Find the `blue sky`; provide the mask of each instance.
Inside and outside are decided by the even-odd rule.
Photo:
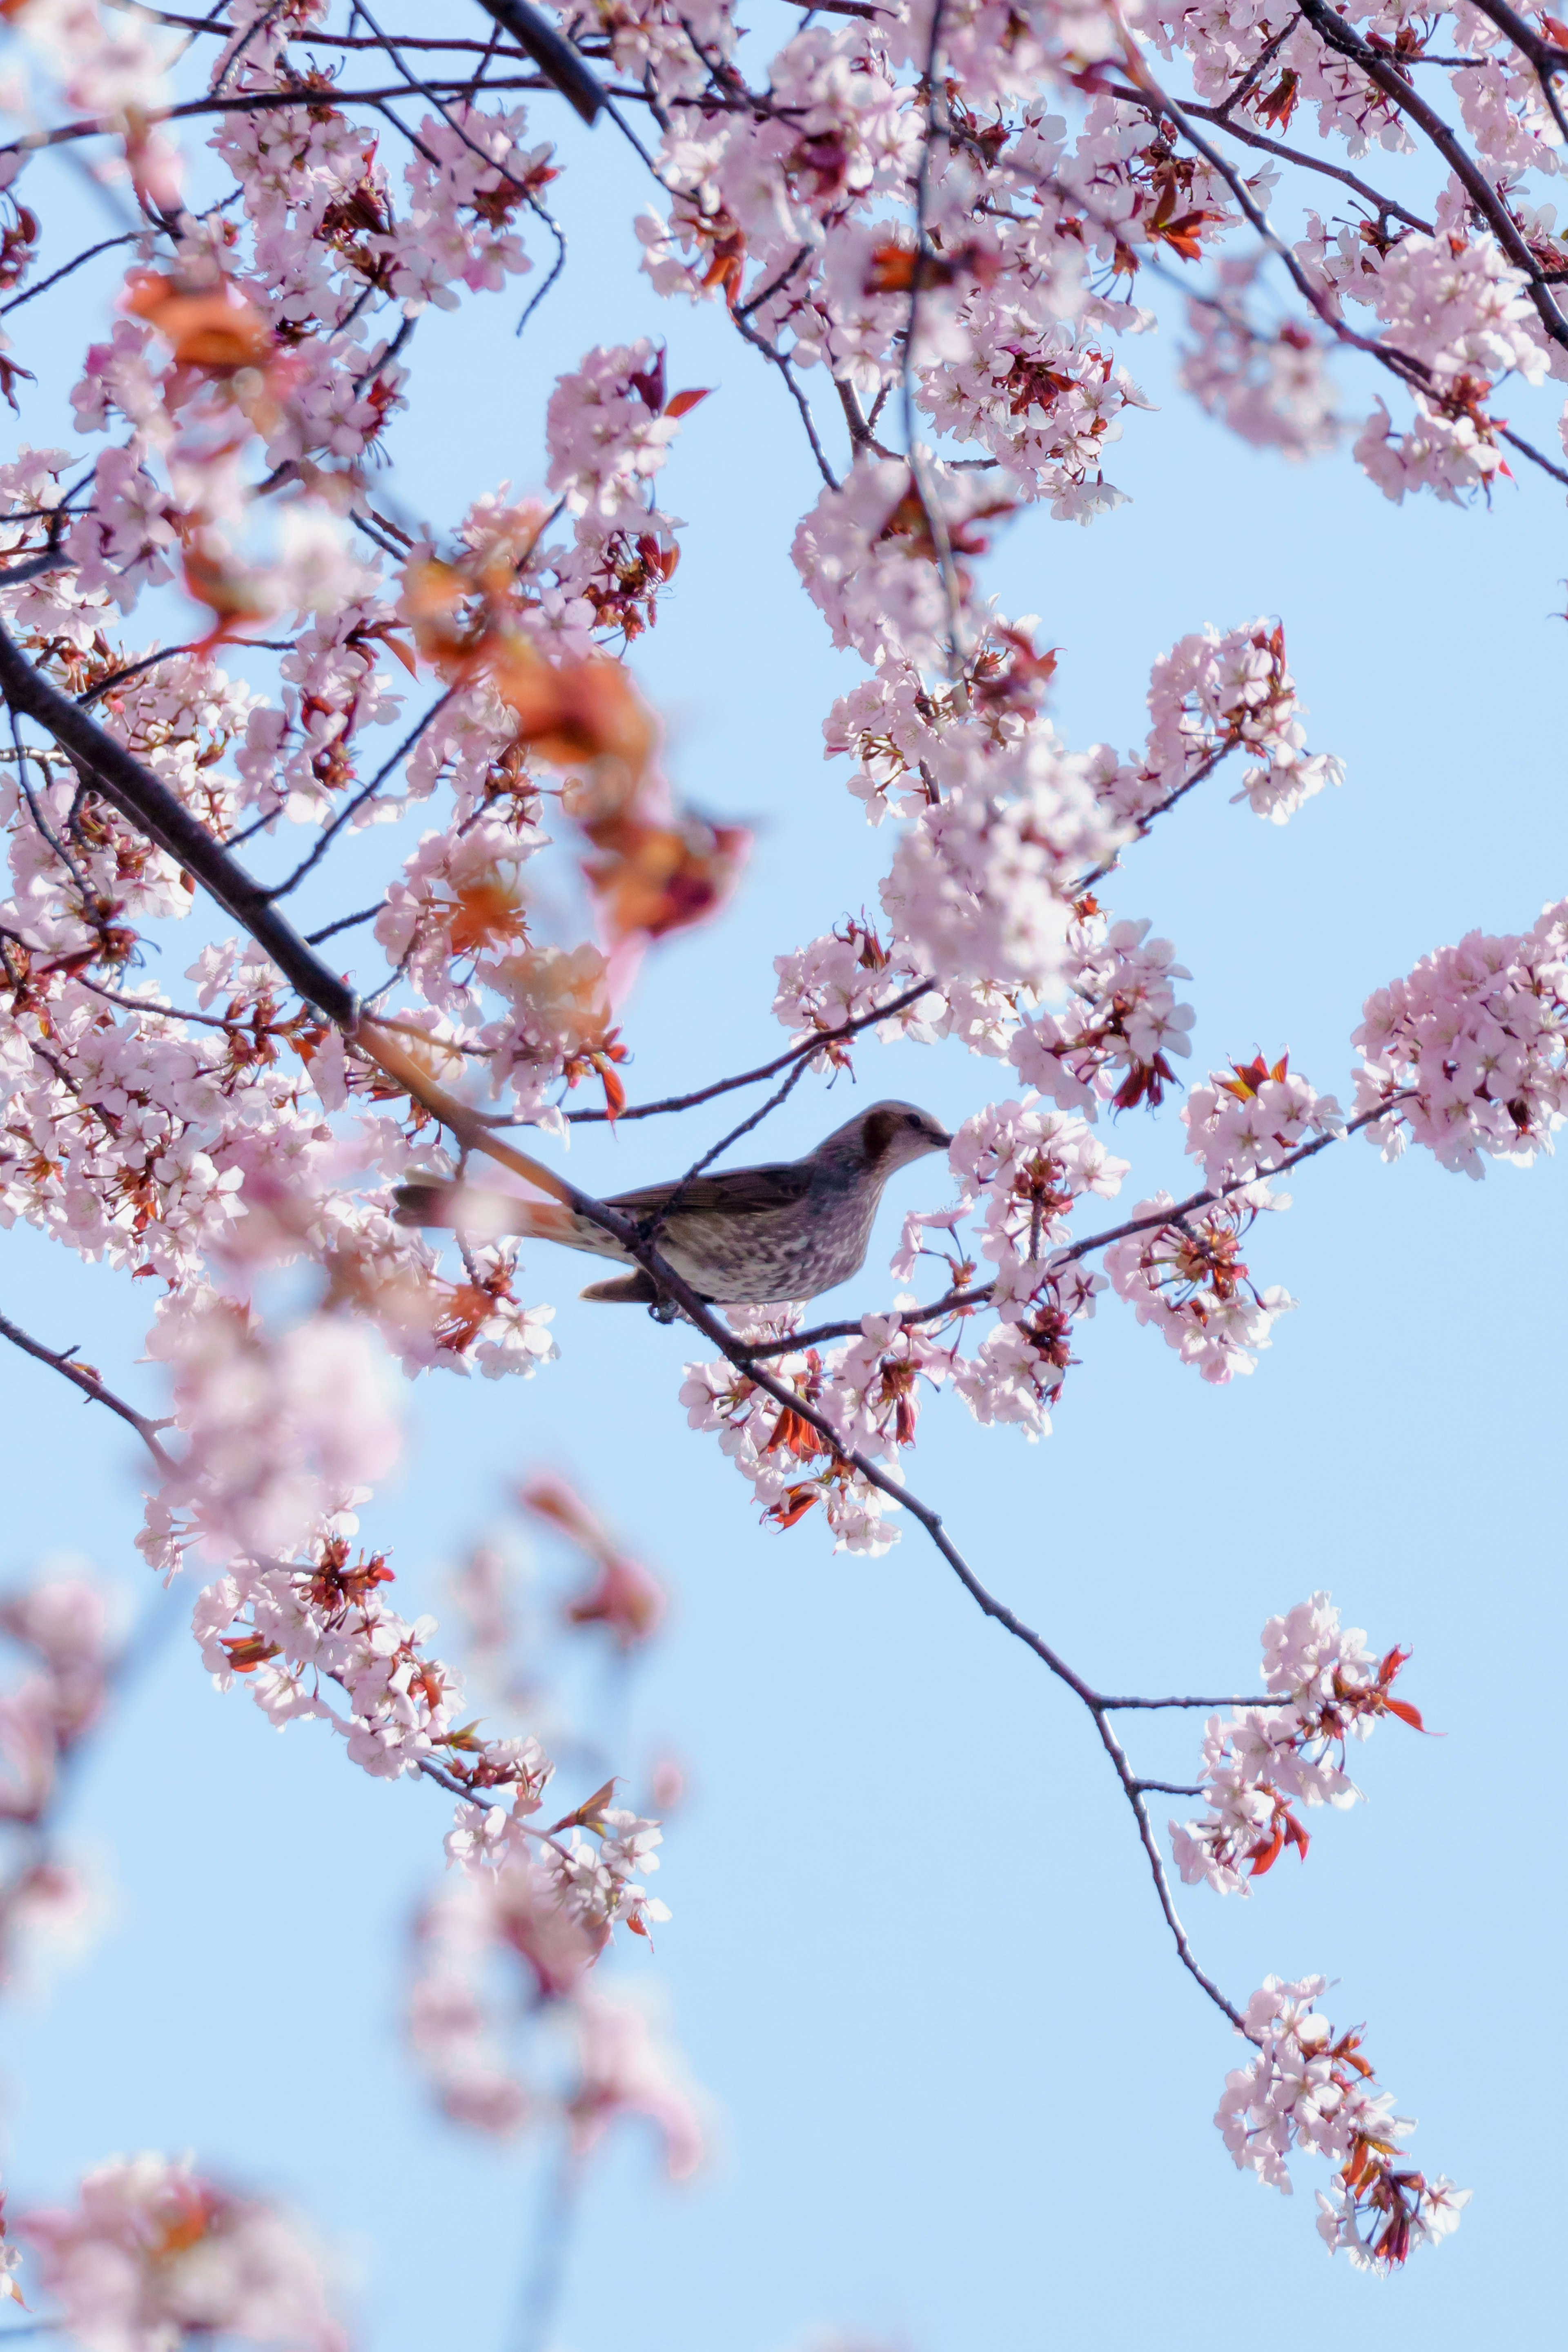
[[[1173,1961],[1127,1819],[1082,1713],[973,1609],[914,1530],[882,1561],[831,1558],[816,1524],[764,1535],[740,1482],[679,1411],[680,1333],[575,1301],[576,1268],[538,1248],[529,1286],[558,1301],[561,1360],[528,1385],[430,1381],[409,1392],[410,1454],[367,1526],[393,1546],[404,1601],[441,1610],[444,1564],[496,1520],[518,1474],[569,1465],[674,1591],[674,1620],[637,1689],[632,1745],[679,1750],[694,1790],[666,1835],[660,1945],[617,1966],[662,2006],[718,2119],[709,2170],[674,2192],[633,2132],[596,2168],[570,2258],[559,2344],[590,2352],[781,2352],[830,2324],[931,2352],[1006,2344],[1206,2345],[1234,2313],[1308,2341],[1353,2326],[1425,2352],[1555,2333],[1556,1985],[1563,1923],[1555,1828],[1564,1194],[1555,1162],[1467,1180],[1350,1143],[1302,1171],[1252,1262],[1300,1299],[1252,1380],[1210,1390],[1112,1301],[1088,1328],[1050,1441],[975,1430],[952,1405],[927,1412],[911,1473],[988,1580],[1103,1686],[1249,1689],[1264,1618],[1323,1585],[1377,1645],[1409,1643],[1408,1689],[1440,1739],[1385,1727],[1357,1760],[1369,1804],[1332,1819],[1244,1905],[1190,1890],[1183,1907],[1204,1963],[1238,1996],[1265,1975],[1322,1969],[1418,2131],[1416,2157],[1477,2190],[1458,2237],[1383,2286],[1327,2260],[1312,2229],[1311,2162],[1289,2202],[1233,2170],[1209,2119],[1237,2046]],[[1318,747],[1343,756],[1348,778],[1280,831],[1228,804],[1223,774],[1129,859],[1113,903],[1176,941],[1198,1014],[1194,1070],[1262,1048],[1348,1094],[1349,1035],[1368,992],[1469,927],[1519,929],[1564,887],[1563,515],[1548,485],[1502,486],[1491,510],[1388,506],[1343,455],[1293,470],[1229,441],[1181,398],[1165,337],[1127,354],[1160,414],[1133,416],[1110,470],[1134,503],[1086,532],[1027,517],[999,544],[987,583],[1063,649],[1056,716],[1070,742],[1141,740],[1149,662],[1186,629],[1279,614]],[[86,2163],[120,2148],[181,2150],[292,2199],[331,2242],[374,2352],[509,2344],[537,2188],[537,2155],[475,2145],[433,2117],[398,2038],[408,1913],[439,1872],[444,1799],[363,1780],[318,1727],[274,1735],[241,1695],[216,1696],[178,1625],[82,1770],[72,1822],[120,1884],[117,1926],[46,2007],[0,2017],[5,2180],[16,2206],[65,2190]],[[549,384],[591,342],[666,336],[671,383],[716,388],[685,427],[664,502],[690,523],[671,609],[634,656],[689,798],[758,826],[754,864],[726,918],[651,961],[628,1023],[637,1094],[741,1067],[775,1049],[770,961],[872,898],[887,854],[821,755],[821,718],[853,676],[796,586],[787,546],[815,476],[782,390],[711,314],[658,305],[637,275],[628,215],[642,195],[615,146],[568,129],[560,194],[573,267],[517,344],[513,297],[422,328],[392,487],[408,508],[444,520],[500,479],[534,480]],[[9,1576],[65,1547],[133,1585],[139,1467],[114,1426],[20,1360],[3,1360]],[[6,1237],[0,1307],[149,1396],[134,1289],[17,1230]],[[906,1045],[862,1055],[860,1083],[960,1118],[1005,1088],[994,1065]],[[724,1108],[576,1144],[575,1181],[606,1188],[665,1174],[726,1131]],[[55,437],[47,394],[93,324],[87,275],[53,311],[21,437]],[[1172,1108],[1114,1130],[1133,1198],[1178,1175],[1181,1134]],[[808,1081],[771,1125],[763,1149],[787,1155],[847,1115],[846,1093]],[[920,1169],[896,1184],[855,1303],[876,1304],[899,1215],[940,1195]],[[1136,1753],[1151,1774],[1188,1778],[1192,1725],[1150,1727]],[[319,920],[362,901],[350,878],[303,908]],[[1373,386],[1344,375],[1353,416]]]

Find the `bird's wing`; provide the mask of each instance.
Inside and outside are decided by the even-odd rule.
[[[607,1204],[636,1215],[656,1212],[679,1194],[677,1215],[690,1212],[704,1214],[756,1214],[796,1205],[809,1193],[815,1171],[810,1166],[800,1162],[770,1164],[696,1177],[689,1184],[660,1183],[613,1196]]]

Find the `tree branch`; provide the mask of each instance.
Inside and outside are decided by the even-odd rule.
[[[0,1313],[0,1336],[23,1352],[50,1367],[78,1389],[88,1400],[106,1407],[134,1430],[166,1475],[177,1466],[160,1442],[157,1432],[171,1424],[144,1416],[109,1389],[92,1367],[76,1361],[77,1349],[52,1350],[30,1336],[8,1318]]]
[[[682,1096],[672,1096],[649,1104],[630,1106],[617,1113],[598,1109],[570,1112],[565,1115],[570,1123],[612,1123],[618,1126],[628,1120],[685,1110],[700,1105],[722,1094],[774,1076],[796,1060],[805,1058],[894,1016],[933,991],[931,982],[922,979],[897,998],[834,1029],[822,1031],[798,1042],[772,1060],[746,1072]]]

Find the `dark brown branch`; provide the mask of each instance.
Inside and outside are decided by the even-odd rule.
[[[314,845],[286,879],[265,892],[272,902],[288,895],[315,869],[342,830],[373,797],[399,764],[415,749],[429,727],[461,689],[455,685],[447,688],[422,716],[409,734],[365,784],[351,797],[323,829]]]
[[[738,310],[731,312],[732,321],[744,339],[753,345],[779,372],[800,415],[812,452],[823,479],[829,488],[837,489],[840,486],[823,451],[809,403],[799,383],[789,357],[760,333]]]
[[[419,89],[406,81],[386,89],[357,89],[307,88],[296,90],[267,90],[183,101],[166,108],[149,109],[143,118],[149,125],[219,114],[255,112],[328,105],[335,109],[361,103],[384,108],[390,101],[419,94]],[[92,137],[118,135],[120,127],[116,117],[82,118],[42,132],[31,133],[0,147],[0,154],[30,152]],[[554,85],[549,77],[522,76],[490,78],[480,86],[483,92],[536,91]],[[433,83],[433,89],[453,98],[466,98],[474,86],[466,80]],[[634,87],[612,86],[614,97],[644,103],[647,93]],[[612,93],[594,84],[603,104]]]
[[[79,707],[85,709],[120,685],[164,662],[201,650],[199,640],[160,649],[111,673],[76,698]],[[245,646],[286,653],[295,650],[293,641],[273,641],[247,637],[243,640]]]
[[[143,1416],[108,1388],[92,1367],[74,1361],[77,1349],[52,1350],[32,1338],[4,1315],[0,1313],[0,1336],[23,1352],[50,1367],[78,1388],[89,1401],[107,1407],[137,1433],[165,1475],[177,1466],[160,1442],[157,1432],[170,1424]]]
[[[1276,233],[1239,174],[1212,145],[1193,128],[1185,110],[1167,98],[1138,54],[1129,51],[1126,69],[1140,83],[1141,100],[1130,91],[1118,92],[1127,103],[1143,102],[1154,116],[1166,115],[1225,182],[1247,220],[1286,270],[1297,289],[1337,341],[1373,358],[1406,384],[1440,396],[1441,391],[1427,363],[1388,343],[1357,332],[1346,323],[1330,295],[1314,286],[1294,253]],[[1491,221],[1499,212],[1509,223],[1511,239],[1500,239],[1512,251],[1522,252],[1533,301],[1548,332],[1568,346],[1568,328],[1546,290],[1546,283],[1500,200],[1496,200],[1433,111],[1418,100],[1416,119],[1435,125],[1456,153],[1469,176],[1490,204],[1480,205]],[[1504,425],[1493,424],[1496,434],[1553,478],[1568,486],[1568,472]],[[1303,8],[1316,26],[1318,0],[1303,0]],[[1343,20],[1330,16],[1329,21],[1344,32]]]
[[[6,315],[47,290],[101,253],[124,244],[137,242],[143,234],[143,230],[133,230],[103,240],[89,247],[43,278],[18,294],[0,307],[0,317]]]
[[[349,916],[339,919],[307,936],[307,945],[318,946],[339,932],[374,919],[382,911],[385,901],[380,900],[374,904]]]
[[[1228,121],[1234,109],[1244,102],[1259,86],[1277,55],[1290,38],[1300,20],[1299,15],[1291,15],[1280,30],[1270,38],[1213,111],[1212,119],[1218,121]]]
[[[1561,134],[1568,141],[1568,121],[1553,84],[1556,73],[1568,71],[1568,53],[1536,31],[1506,0],[1475,0],[1479,9],[1510,37],[1533,65]]]
[[[161,1004],[152,1000],[132,998],[107,988],[78,971],[71,975],[77,983],[110,1003],[158,1019],[194,1024],[250,1036],[282,1034],[288,1024],[278,1023],[256,1023],[255,1019],[243,1016],[226,1017],[192,1009]]]
[[[1240,737],[1219,744],[1160,803],[1137,821],[1136,841],[1144,839],[1154,824],[1216,771],[1225,758],[1240,746]],[[1076,898],[1112,874],[1120,865],[1124,851],[1119,850],[1071,885],[1071,895]]]
[[[1108,1712],[1136,1710],[1192,1709],[1216,1710],[1225,1708],[1269,1707],[1286,1705],[1287,1701],[1267,1693],[1217,1697],[1189,1696],[1155,1698],[1139,1696],[1101,1696],[1100,1705]]]
[[[534,60],[549,82],[560,90],[582,120],[591,127],[606,101],[606,94],[572,44],[531,5],[531,0],[479,0],[488,15]]]

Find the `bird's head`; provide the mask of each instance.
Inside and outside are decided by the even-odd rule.
[[[946,1151],[953,1139],[932,1115],[911,1104],[898,1100],[883,1100],[869,1108],[828,1141],[831,1145],[841,1144],[857,1152],[861,1165],[884,1178],[905,1164],[935,1151]]]

